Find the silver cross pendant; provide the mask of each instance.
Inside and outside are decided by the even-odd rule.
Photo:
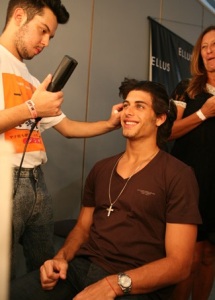
[[[107,216],[108,218],[110,215],[112,211],[113,213],[114,209],[112,208],[113,204],[111,204],[109,208],[105,209],[108,211]]]

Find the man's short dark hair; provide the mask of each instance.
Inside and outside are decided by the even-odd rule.
[[[69,18],[69,14],[65,7],[61,2],[61,0],[10,0],[8,5],[6,19],[5,28],[13,14],[16,8],[20,7],[21,8],[27,13],[27,22],[31,21],[34,17],[36,15],[42,15],[43,13],[43,9],[47,7],[48,8],[53,12],[57,19],[58,24],[64,24],[68,22]]]

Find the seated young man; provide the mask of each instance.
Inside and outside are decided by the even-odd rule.
[[[62,247],[52,260],[48,260],[41,266],[40,271],[31,273],[11,283],[10,300],[26,300],[62,300],[71,299],[75,300],[146,299],[170,299],[175,284],[187,278],[190,272],[196,238],[197,226],[201,221],[198,209],[198,188],[195,176],[191,168],[161,149],[171,133],[171,128],[176,116],[176,109],[174,103],[170,101],[164,87],[157,83],[125,78],[120,87],[120,94],[123,99],[123,108],[121,112],[122,135],[126,138],[126,148],[124,152],[96,163],[87,178],[83,199],[83,203],[77,223]]]

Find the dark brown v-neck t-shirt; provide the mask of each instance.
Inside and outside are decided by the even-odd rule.
[[[129,181],[125,189],[117,201],[113,206],[114,211],[107,217],[107,209],[110,205],[109,196],[109,184],[111,173],[116,162],[121,154],[102,160],[95,165],[87,177],[83,200],[83,206],[90,207],[95,207],[92,225],[88,241],[78,251],[77,255],[86,255],[92,261],[111,273],[116,273],[141,266],[148,263],[162,258],[166,256],[165,249],[165,237],[166,223],[198,224],[201,223],[201,219],[198,208],[198,187],[196,179],[191,168],[164,151],[160,150],[158,154],[150,161],[148,165],[134,175]],[[125,184],[126,181],[114,170],[111,185],[111,194],[112,202],[116,199]]]

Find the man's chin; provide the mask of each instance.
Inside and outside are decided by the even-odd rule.
[[[27,56],[23,57],[23,60],[30,60],[34,58],[36,56],[34,55],[30,56]]]
[[[129,139],[130,137],[130,139],[133,138],[134,135],[130,133],[126,132],[124,132],[122,133],[124,137]]]

